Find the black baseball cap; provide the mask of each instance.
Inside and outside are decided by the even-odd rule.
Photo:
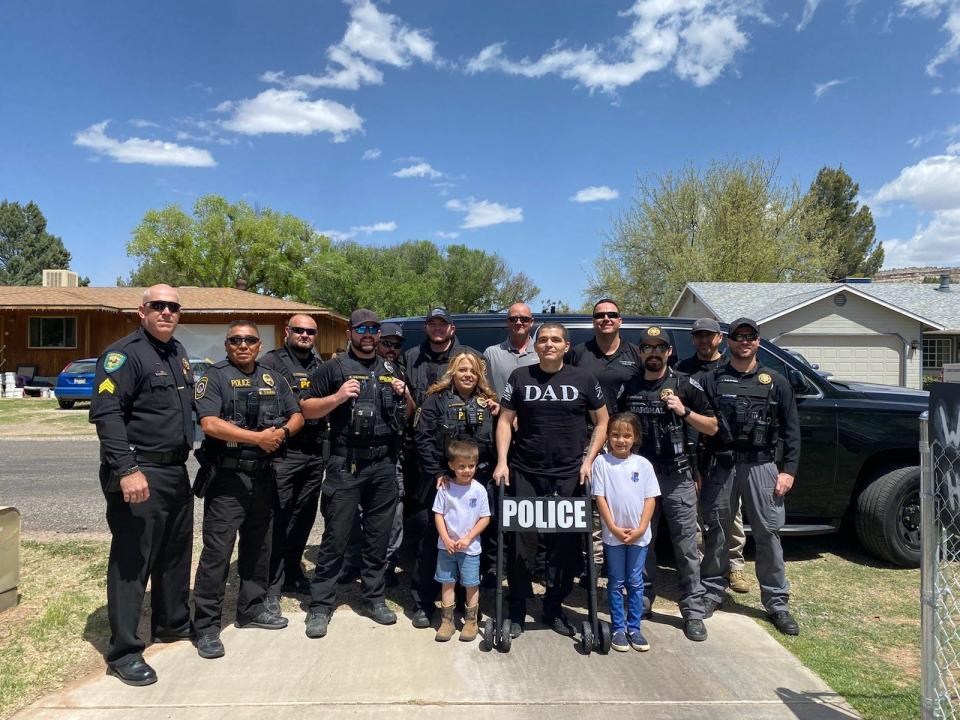
[[[367,324],[380,324],[378,317],[372,310],[360,308],[353,311],[350,317],[350,326],[354,328],[360,325]]]
[[[760,332],[758,325],[755,320],[745,317],[740,317],[729,324],[731,334],[741,327],[749,327],[759,334]]]
[[[403,330],[402,326],[396,323],[384,323],[381,327],[381,337],[387,337],[394,336],[403,338]]]
[[[432,319],[439,318],[452,325],[452,320],[445,307],[437,307],[430,310],[425,318],[425,322],[428,322]]]
[[[664,343],[669,346],[672,346],[672,340],[668,331],[657,326],[650,326],[644,330],[641,336],[639,344],[651,343],[650,344]]]
[[[711,318],[700,318],[695,321],[690,333],[703,332],[721,333],[721,329],[718,322]]]

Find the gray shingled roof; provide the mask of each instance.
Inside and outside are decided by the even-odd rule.
[[[745,283],[695,282],[687,284],[718,316],[721,321],[728,322],[740,316],[751,317],[759,321],[789,309],[837,288],[836,283]],[[885,303],[944,326],[949,330],[960,332],[960,286],[952,288],[950,292],[939,291],[936,284],[900,283],[858,283],[849,285],[852,289],[872,296]]]

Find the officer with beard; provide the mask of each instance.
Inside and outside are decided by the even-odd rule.
[[[675,372],[667,366],[673,348],[668,333],[659,327],[651,326],[644,331],[639,347],[643,371],[628,382],[619,401],[619,411],[631,411],[637,416],[641,430],[641,443],[638,452],[653,464],[662,493],[650,525],[653,533],[644,570],[644,610],[649,613],[655,598],[654,581],[657,567],[655,545],[660,512],[666,516],[680,579],[680,605],[686,637],[693,641],[706,641],[707,633],[704,623],[703,586],[700,579],[700,559],[697,544],[697,496],[689,447],[690,429],[708,435],[716,434],[717,422],[698,381]]]

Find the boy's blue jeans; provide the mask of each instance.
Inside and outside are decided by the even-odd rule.
[[[610,545],[605,543],[603,547],[606,557],[608,582],[607,586],[608,602],[613,632],[639,630],[643,608],[643,569],[647,553],[647,546],[629,545]],[[625,586],[627,593],[627,605],[625,618],[623,590]]]

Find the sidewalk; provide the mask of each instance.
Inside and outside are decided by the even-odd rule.
[[[343,604],[332,618],[328,637],[314,641],[305,637],[303,612],[288,613],[291,625],[283,631],[225,629],[222,636],[228,655],[218,660],[201,660],[190,642],[154,646],[145,653],[161,679],[154,686],[132,688],[100,672],[35,703],[14,716],[20,720],[140,720],[261,720],[287,720],[306,717],[419,718],[432,720],[475,711],[492,717],[531,720],[574,717],[578,720],[609,719],[611,713],[670,719],[709,717],[713,720],[795,719],[830,720],[858,717],[847,704],[750,618],[720,611],[707,621],[709,641],[695,644],[683,638],[679,618],[659,613],[643,627],[652,651],[583,656],[571,640],[531,622],[508,654],[480,651],[478,643],[434,643],[434,631],[415,630],[402,614],[396,626],[382,627]]]

